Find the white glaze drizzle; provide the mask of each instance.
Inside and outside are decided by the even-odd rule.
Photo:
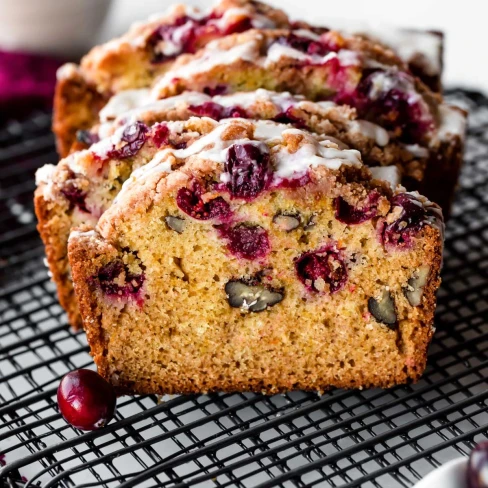
[[[398,84],[398,79],[393,77],[389,72],[380,71],[373,74],[370,79],[371,81],[371,88],[369,92],[369,97],[373,100],[377,99],[381,95],[386,92],[390,91],[392,89],[397,88]]]
[[[125,120],[129,118],[138,119],[152,112],[159,112],[167,110],[176,109],[181,106],[185,108],[191,105],[199,105],[212,100],[212,98],[202,93],[196,92],[184,92],[182,94],[164,99],[157,100],[125,113],[120,114],[119,120]]]
[[[307,171],[310,167],[324,166],[329,169],[334,170],[338,170],[343,164],[358,167],[362,165],[359,151],[353,150],[342,150],[332,146],[335,145],[329,141],[317,141],[309,137],[295,153],[290,153],[286,148],[282,148],[274,154],[276,163],[274,177],[277,182],[284,179],[294,179],[305,175]],[[304,134],[304,132],[297,129],[288,129],[282,134]]]
[[[273,141],[271,140],[281,139],[284,131],[290,127],[288,125],[276,123],[271,121],[255,121],[258,123],[255,123],[254,136],[257,139],[262,140]]]
[[[47,200],[53,199],[53,183],[54,185],[53,177],[56,167],[55,165],[50,164],[46,164],[38,169],[36,172],[35,177],[36,186],[41,189],[43,197]]]
[[[184,79],[203,71],[208,71],[216,66],[231,64],[240,59],[247,61],[256,63],[268,67],[283,57],[288,58],[311,62],[315,64],[324,64],[337,57],[343,66],[359,64],[359,58],[356,52],[348,50],[340,50],[337,52],[330,52],[323,56],[306,54],[296,49],[275,42],[271,44],[264,59],[260,59],[259,44],[262,39],[261,34],[255,34],[255,38],[241,44],[237,44],[229,49],[223,49],[219,47],[220,40],[218,39],[211,42],[206,46],[204,53],[201,57],[194,58],[186,64],[184,64],[166,73],[153,87],[156,92],[170,84],[175,79],[180,78]],[[305,31],[300,28],[301,36]],[[314,32],[309,35],[315,36]]]
[[[255,38],[241,44],[237,44],[229,49],[221,49],[219,46],[219,40],[211,41],[206,47],[203,55],[199,57],[195,58],[191,61],[167,72],[154,86],[155,92],[159,91],[157,88],[167,86],[174,78],[187,78],[197,73],[208,71],[217,66],[231,64],[239,60],[243,60],[253,62],[259,57],[259,35]]]
[[[123,133],[128,124],[117,128],[115,132],[111,136],[101,140],[93,145],[88,149],[75,153],[69,155],[64,161],[70,169],[76,173],[84,175],[87,173],[84,163],[86,154],[91,153],[100,158],[105,159],[111,150],[112,150],[121,142]],[[87,163],[90,165],[93,163],[89,162]]]
[[[349,123],[349,127],[352,132],[360,133],[369,138],[374,140],[378,146],[383,147],[387,145],[389,141],[389,137],[388,133],[385,129],[380,126],[365,120],[356,120]]]
[[[277,144],[285,135],[299,135],[303,137],[300,149],[294,153],[290,153],[285,147],[273,152],[276,164],[275,173],[275,181],[303,176],[310,167],[324,166],[332,170],[338,170],[343,164],[358,167],[362,165],[360,153],[355,150],[341,149],[325,136],[314,136],[307,132],[297,129],[290,129],[288,125],[276,123],[268,121],[240,119],[226,119],[217,124],[214,130],[198,139],[188,147],[183,149],[167,148],[158,152],[149,163],[137,169],[123,185],[118,197],[126,193],[134,182],[146,181],[154,173],[158,174],[171,172],[170,158],[187,159],[193,156],[201,160],[207,160],[222,164],[226,161],[227,152],[230,147],[236,144],[252,144],[261,147],[264,152],[269,150],[263,143]],[[237,124],[253,128],[253,139],[246,138],[240,139],[222,139],[222,135],[231,126]],[[225,172],[221,177],[222,181],[228,181]]]
[[[370,171],[374,179],[381,180],[387,182],[390,186],[393,191],[399,184],[401,179],[399,171],[396,166],[392,165],[393,166],[383,166],[371,167]]]
[[[182,25],[172,30],[170,34],[166,35],[163,35],[163,38],[158,44],[159,51],[166,56],[175,56],[181,53],[183,49],[183,40],[186,34],[194,28],[194,21],[189,20]]]
[[[321,36],[307,29],[301,28],[303,29],[294,29],[293,33],[298,36],[307,38],[311,39],[315,41],[319,41],[321,37]]]
[[[90,147],[90,151],[97,156],[103,159],[107,156],[110,151],[114,149],[115,143],[115,139],[113,136],[108,138],[103,139]],[[120,137],[119,140],[120,143]]]
[[[73,63],[65,63],[65,64],[59,67],[56,72],[56,77],[57,81],[59,81],[72,78],[79,73],[79,66]]]
[[[260,88],[253,92],[240,92],[235,94],[223,95],[218,95],[213,97],[212,101],[226,107],[238,105],[243,108],[247,108],[259,101],[271,103],[277,106],[283,111],[302,100],[304,100],[304,97],[297,95],[293,95],[288,92],[274,92]]]
[[[416,157],[421,158],[427,158],[429,155],[429,151],[428,149],[417,144],[409,144],[411,145],[404,144],[403,147],[411,154]]]
[[[359,59],[357,53],[349,50],[340,50],[337,52],[330,52],[323,56],[306,54],[294,48],[277,43],[273,43],[268,50],[267,56],[264,62],[264,67],[269,67],[278,62],[281,58],[296,59],[300,61],[309,62],[316,64],[325,64],[334,58],[338,59],[342,66],[358,65]]]
[[[399,28],[395,28],[377,23],[370,23],[352,22],[348,20],[347,22],[334,21],[332,25],[346,35],[365,35],[371,39],[376,40],[392,48],[400,58],[407,62],[421,58],[423,67],[427,74],[432,75],[440,74],[441,70],[441,60],[442,38],[432,32]]]
[[[102,123],[112,120],[129,111],[142,106],[147,105],[150,100],[150,96],[151,92],[150,89],[132,89],[130,90],[123,90],[112,96],[108,102],[100,112],[99,116]]]
[[[438,131],[438,135],[441,140],[449,139],[449,136],[456,135],[464,139],[466,128],[467,120],[465,115],[459,110],[454,107],[444,104],[439,106],[440,125]]]
[[[144,104],[147,100],[151,99],[146,89],[123,91],[113,96],[107,105],[102,111],[108,110],[100,115],[103,122],[118,115],[117,121],[122,123],[131,120],[139,120],[147,113],[156,112],[179,108],[186,109],[192,105],[200,105],[207,102],[213,102],[225,107],[237,106],[246,109],[260,102],[273,104],[277,110],[284,112],[290,107],[295,106],[306,111],[315,111],[319,109],[325,112],[338,106],[332,101],[310,102],[300,95],[293,95],[288,92],[275,92],[263,89],[250,92],[242,92],[226,95],[217,95],[213,97],[197,92],[185,92],[179,95]],[[390,141],[387,131],[375,124],[362,120],[356,120],[349,123],[350,131],[361,133],[365,136],[372,139],[381,147],[385,146]],[[101,139],[110,135],[111,125],[104,122],[99,128],[98,134]],[[139,103],[143,105],[126,112],[125,107],[135,106]],[[339,140],[333,139],[339,146],[343,145]]]
[[[302,61],[306,61],[310,59],[308,55],[300,51],[289,46],[283,45],[276,42],[269,47],[264,66],[268,67],[273,64],[278,62],[282,58],[296,59]]]
[[[36,185],[45,184],[49,184],[52,180],[52,176],[56,167],[55,165],[51,164],[46,164],[38,169],[35,174],[35,179]]]

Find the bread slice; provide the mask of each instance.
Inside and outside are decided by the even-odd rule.
[[[336,143],[303,130],[239,119],[224,122],[206,136],[206,144],[197,142],[185,149],[165,149],[158,151],[151,162],[132,173],[111,207],[102,216],[95,230],[74,230],[69,239],[69,255],[75,287],[91,350],[100,373],[122,393],[196,393],[212,391],[260,391],[271,393],[295,389],[322,390],[331,387],[390,386],[419,378],[425,367],[427,348],[433,333],[432,324],[442,251],[442,221],[439,208],[418,194],[391,191],[388,186],[372,178],[356,150],[341,149]]]
[[[87,142],[79,142],[72,148],[77,150],[89,147],[93,141],[110,135],[121,125],[131,120],[138,120],[150,126],[156,122],[171,120],[186,120],[192,116],[205,116],[217,120],[233,117],[268,120],[289,124],[338,139],[348,146],[361,151],[364,161],[371,166],[386,166],[397,165],[405,184],[418,187],[421,183],[425,172],[426,158],[419,155],[419,151],[413,151],[407,146],[398,141],[379,125],[358,118],[356,109],[329,101],[317,102],[310,102],[300,95],[293,95],[288,92],[274,92],[262,89],[250,92],[211,96],[197,92],[187,92],[165,99],[156,99],[151,91],[146,89],[125,91],[113,96],[100,113],[101,124],[95,126],[81,137]]]

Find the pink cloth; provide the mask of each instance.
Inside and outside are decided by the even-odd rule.
[[[12,52],[0,51],[0,118],[5,120],[9,118],[18,119],[26,116],[35,109],[50,109],[52,105],[57,69],[64,61],[46,56],[19,52]]]

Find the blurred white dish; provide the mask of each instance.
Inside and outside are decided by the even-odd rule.
[[[415,484],[413,488],[466,488],[466,476],[467,458],[460,458],[448,462],[430,473],[416,484]]]
[[[95,42],[95,38],[106,16],[111,0],[0,0],[0,49],[48,53],[69,56],[76,55],[84,52]]]

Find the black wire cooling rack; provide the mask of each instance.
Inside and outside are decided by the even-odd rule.
[[[298,392],[269,397],[255,394],[226,394],[166,397],[124,397],[119,400],[116,420],[99,432],[81,433],[64,422],[58,411],[55,395],[60,378],[67,372],[80,367],[93,367],[84,334],[71,332],[43,263],[43,248],[36,232],[32,204],[35,169],[56,159],[48,114],[38,114],[25,123],[10,123],[0,134],[0,478],[5,486],[86,487],[302,487],[409,487],[434,468],[451,459],[467,455],[475,443],[487,438],[488,426],[488,100],[478,93],[451,91],[448,97],[471,111],[465,164],[453,216],[448,225],[443,279],[436,318],[437,331],[430,350],[428,370],[418,384],[386,390],[347,391],[335,390],[322,395]]]

